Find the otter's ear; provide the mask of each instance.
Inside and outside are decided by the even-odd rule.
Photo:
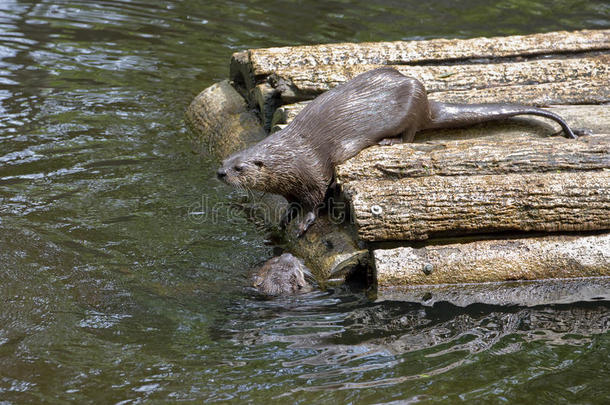
[[[264,166],[264,163],[263,162],[259,160],[255,160],[253,163],[258,167],[259,167],[259,168]]]

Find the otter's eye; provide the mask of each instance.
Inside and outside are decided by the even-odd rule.
[[[236,165],[232,168],[237,172],[241,172],[243,170],[243,166],[241,165]]]
[[[257,161],[259,160],[255,161],[254,160],[254,164],[258,167],[261,168],[259,167],[263,167],[263,165],[264,165],[262,161]]]

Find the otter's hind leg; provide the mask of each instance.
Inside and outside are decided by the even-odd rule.
[[[403,132],[401,138],[403,143],[409,143],[413,142],[417,130],[418,129],[411,127],[404,131]]]
[[[412,142],[416,133],[416,129],[410,128],[402,132],[400,136],[385,138],[381,139],[378,143],[378,145],[383,146],[389,146],[402,143],[408,143]]]

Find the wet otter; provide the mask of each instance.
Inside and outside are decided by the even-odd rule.
[[[263,294],[272,296],[294,294],[309,292],[313,289],[312,285],[306,279],[312,277],[311,273],[302,260],[297,258],[289,253],[285,253],[280,256],[272,258],[267,261],[261,266],[255,270],[252,276],[252,282],[254,287]]]
[[[383,67],[363,73],[316,98],[285,128],[269,136],[257,144],[227,158],[217,173],[219,178],[231,185],[279,194],[285,197],[291,205],[282,218],[281,225],[284,226],[293,219],[298,207],[305,213],[298,225],[298,232],[301,236],[316,218],[315,210],[323,202],[327,189],[331,183],[335,166],[352,157],[365,148],[402,134],[402,142],[411,142],[416,132],[424,129],[460,127],[527,114],[550,118],[560,124],[565,136],[571,138],[577,138],[563,119],[554,113],[537,108],[515,104],[452,104],[428,101],[424,85],[415,79],[407,77],[391,67]]]

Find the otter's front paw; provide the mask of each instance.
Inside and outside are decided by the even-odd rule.
[[[285,230],[290,222],[294,219],[294,217],[298,215],[298,205],[294,203],[289,203],[281,218],[279,223],[280,229]]]
[[[316,218],[315,213],[313,212],[308,212],[300,222],[298,223],[296,232],[296,236],[298,237],[302,237],[310,226],[312,225]]]

